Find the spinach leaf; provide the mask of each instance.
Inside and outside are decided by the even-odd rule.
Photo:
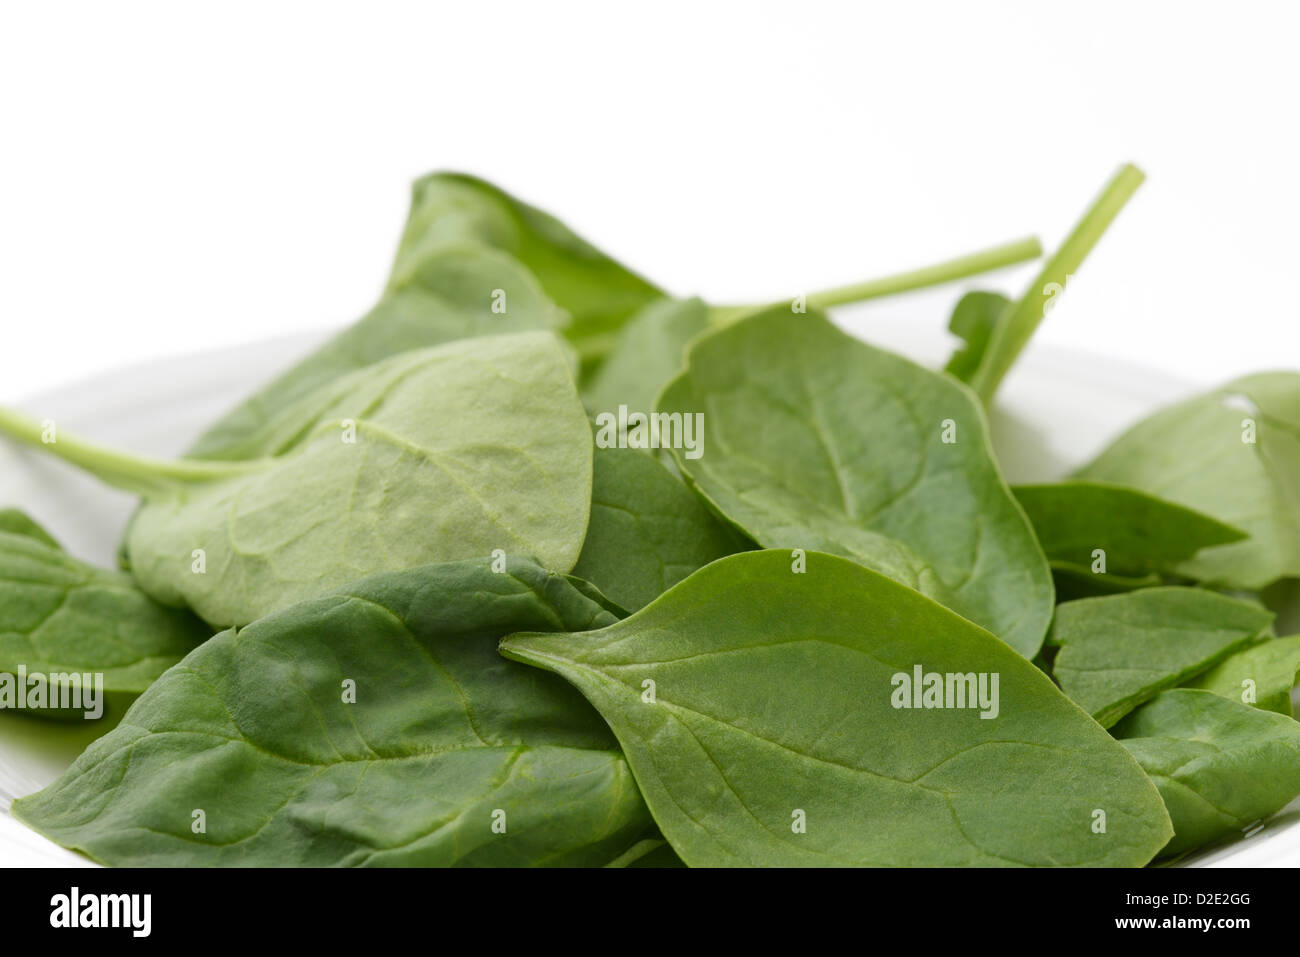
[[[751,547],[750,542],[715,518],[681,480],[655,458],[632,449],[594,449],[591,515],[583,548],[573,573],[591,582],[623,608],[635,611],[700,567],[720,557]]]
[[[373,310],[236,407],[204,433],[188,453],[193,457],[211,459],[244,459],[270,454],[267,443],[298,421],[300,404],[311,401],[312,394],[349,374],[402,352],[483,335],[562,328],[568,319],[544,294],[534,277],[510,257],[489,248],[436,248],[417,262],[410,263],[401,281],[392,284]]]
[[[601,717],[561,680],[503,660],[495,651],[497,637],[516,628],[582,629],[607,625],[615,619],[556,575],[514,558],[504,574],[481,562],[449,563],[376,576],[211,639],[159,679],[131,708],[119,727],[95,743],[48,789],[14,802],[14,815],[44,835],[104,863],[135,866],[518,865],[602,864],[630,845],[650,822],[625,762]],[[202,810],[205,830],[196,830],[195,812]]]
[[[550,298],[573,317],[567,333],[585,359],[601,355],[611,346],[615,332],[629,317],[664,294],[658,288],[590,245],[552,216],[522,202],[485,181],[463,174],[443,172],[427,175],[414,183],[410,213],[396,256],[389,287],[402,285],[431,251],[449,247],[495,248],[515,258],[535,276]]]
[[[149,462],[96,449],[65,435],[43,446],[38,425],[0,409],[0,429],[147,498],[128,531],[127,550],[133,574],[144,591],[165,604],[188,605],[213,625],[242,624],[367,574],[489,554],[498,550],[535,559],[558,572],[570,571],[581,550],[590,506],[592,437],[559,341],[546,332],[458,341],[392,357],[314,392],[296,420],[284,420],[282,434],[267,440],[268,457],[241,462],[184,460],[174,463]]]
[[[959,382],[844,335],[819,314],[795,315],[785,308],[744,319],[693,342],[686,369],[666,387],[657,404],[660,413],[703,415],[707,438],[698,459],[673,449],[680,469],[712,505],[762,546],[817,549],[845,555],[927,592],[1030,657],[1038,650],[1052,613],[1053,587],[1047,563],[1028,523],[997,470],[980,406]]]
[[[1095,597],[1156,587],[1166,583],[1164,578],[1155,574],[1138,577],[1094,573],[1088,568],[1079,567],[1069,563],[1056,561],[1051,563],[1057,601],[1062,602],[1091,597]]]
[[[42,833],[105,863],[135,865],[1138,865],[1201,845],[1278,809],[1300,790],[1300,728],[1289,718],[1300,658],[1284,599],[1300,580],[1300,372],[1249,376],[1141,422],[1071,481],[1009,489],[991,451],[984,412],[1049,308],[1144,177],[1124,166],[1018,300],[973,291],[956,303],[948,329],[963,342],[940,374],[841,334],[819,310],[957,279],[1040,255],[1037,240],[1023,240],[906,272],[757,306],[672,298],[541,211],[474,177],[443,172],[418,180],[387,288],[371,312],[233,409],[176,462],[146,460],[97,447],[0,408],[0,431],[143,497],[123,541],[123,575],[80,563],[23,512],[0,509],[0,693],[12,674],[104,674],[106,694],[135,702],[126,715],[86,726],[102,736],[55,785],[15,803],[15,814]]]
[[[1113,729],[1157,786],[1173,821],[1174,836],[1163,850],[1164,855],[1177,854],[1238,831],[1278,811],[1300,793],[1300,723],[1269,711],[1248,707],[1207,691],[1179,689],[1166,691],[1127,717]]]
[[[1245,539],[1246,534],[1198,512],[1127,487],[1084,481],[1067,481],[1062,483],[1013,487],[1013,492],[1024,510],[1050,562],[1087,574],[1096,562],[1098,548],[1104,553],[1104,574],[1136,578],[1157,574],[1174,573],[1179,565],[1202,549]]]
[[[658,393],[682,368],[686,346],[694,337],[709,329],[707,306],[699,299],[678,300],[664,299],[643,309],[622,328],[609,354],[582,390],[584,403],[591,413],[605,412],[616,413],[620,403],[633,411],[648,412],[652,410]]]
[[[1262,639],[1274,616],[1262,606],[1200,589],[1179,587],[1158,587],[1117,595],[1066,602],[1058,606],[1048,643],[1061,646],[1052,670],[1064,692],[1107,728],[1147,699],[1214,666],[1232,654]]]
[[[1170,824],[1153,787],[1122,748],[1064,697],[1044,674],[990,634],[904,586],[842,558],[812,552],[803,574],[794,572],[789,552],[757,551],[723,558],[700,570],[627,620],[587,634],[514,634],[500,643],[503,655],[558,673],[576,685],[612,726],[659,828],[687,865],[874,865],[1143,864],[1171,836]],[[1000,709],[895,707],[912,699],[898,683],[922,669],[939,675],[998,677]]]
[[[628,616],[629,610],[611,599],[600,590],[596,585],[578,576],[570,574],[565,576],[566,580],[578,591],[593,602],[620,619]]]
[[[212,634],[208,627],[185,611],[164,607],[146,597],[125,573],[101,569],[81,561],[34,535],[0,531],[0,672],[16,675],[21,667],[28,676],[38,676],[47,690],[67,683],[66,679],[55,680],[52,676],[101,674],[105,693],[138,693]],[[38,716],[66,717],[47,701],[28,712]]]
[[[708,306],[697,298],[681,300],[665,299],[649,304],[629,320],[619,332],[609,353],[583,388],[584,403],[591,412],[615,411],[621,403],[633,410],[649,411],[662,387],[680,371],[688,343],[706,330],[775,308],[790,308],[790,299],[774,304],[730,306]],[[892,295],[969,276],[1040,256],[1042,250],[1036,239],[1025,239],[945,262],[857,284],[815,292],[802,297],[805,306],[819,309]]]
[[[624,378],[637,385],[628,395],[647,411],[660,386],[677,371],[684,342],[707,323],[705,306],[697,300],[664,301],[662,292],[587,244],[552,217],[522,203],[488,183],[462,174],[441,173],[427,176],[414,185],[411,209],[387,289],[370,313],[231,411],[201,437],[188,453],[195,458],[238,459],[253,457],[264,433],[275,430],[278,417],[295,415],[292,405],[338,377],[402,351],[424,348],[461,338],[546,328],[565,331],[577,344],[589,367],[612,346],[618,353],[609,372],[600,373],[599,400],[614,409]],[[1037,241],[1024,240],[916,271],[822,294],[827,302],[854,301],[984,271],[1039,255]],[[640,329],[627,337],[619,329],[634,314]]]
[[[949,322],[949,330],[964,342],[957,348],[943,371],[968,384],[981,363],[999,321],[1007,312],[1011,301],[999,293],[984,291],[970,291],[957,302]]]
[[[48,531],[22,510],[11,509],[0,509],[0,534],[6,533],[30,537],[54,548],[62,548]]]
[[[1227,698],[1291,717],[1293,713],[1291,692],[1300,679],[1300,635],[1270,640],[1236,653],[1209,670],[1185,683],[1185,687],[1208,690]]]
[[[1247,540],[1206,550],[1178,566],[1179,574],[1217,585],[1257,590],[1283,577],[1300,576],[1300,373],[1277,372],[1246,377],[1160,411],[1129,429],[1078,474],[1079,478],[1128,485],[1202,512],[1250,534]]]

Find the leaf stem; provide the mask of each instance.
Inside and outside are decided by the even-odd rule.
[[[896,274],[807,294],[805,298],[807,307],[821,309],[878,298],[954,281],[1034,259],[1042,255],[1042,246],[1036,237],[1028,237],[952,259]],[[710,308],[710,318],[716,323],[727,323],[789,300],[773,303],[724,306]]]
[[[1048,302],[1054,301],[1054,294],[1064,289],[1068,278],[1082,263],[1121,210],[1146,178],[1142,171],[1132,164],[1125,164],[1116,174],[1054,255],[1048,259],[1021,299],[1009,305],[997,322],[982,360],[969,383],[986,405],[990,403],[999,386],[1045,316]]]
[[[18,442],[56,456],[88,472],[107,484],[147,498],[174,489],[178,486],[225,478],[258,470],[265,466],[261,461],[227,462],[185,459],[166,461],[134,456],[103,448],[62,433],[53,427],[12,410],[0,407],[0,433]]]

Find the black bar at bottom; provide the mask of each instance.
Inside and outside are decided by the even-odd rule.
[[[552,871],[119,870],[1,870],[4,932],[7,941],[77,936],[81,945],[115,938],[130,945],[150,941],[220,944],[262,939],[269,932],[297,945],[316,941],[336,949],[351,941],[406,951],[399,929],[437,950],[480,934],[484,947],[519,937],[587,946],[603,938],[612,947],[667,947],[714,936],[732,941],[786,931],[801,934],[847,933],[862,945],[902,932],[910,940],[989,942],[1032,931],[1051,935],[1043,940],[1185,940],[1194,934],[1226,946],[1255,932],[1285,933],[1297,909],[1291,872],[1274,870],[923,870],[871,871],[576,870]],[[79,925],[91,919],[124,927],[71,927],[75,887]],[[144,899],[103,895],[148,895],[148,935],[144,936]],[[594,939],[595,931],[619,935]]]

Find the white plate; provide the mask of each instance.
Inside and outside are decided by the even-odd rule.
[[[282,339],[201,356],[191,356],[125,369],[18,403],[19,407],[64,429],[105,444],[152,455],[178,455],[206,425],[323,339],[322,334]],[[993,416],[996,442],[1010,481],[1052,480],[1090,458],[1117,431],[1158,406],[1190,394],[1195,388],[1153,371],[1101,358],[1032,347],[1003,388],[1001,409]],[[49,529],[74,555],[106,565],[113,565],[120,532],[135,503],[131,496],[110,490],[62,463],[0,441],[0,506],[21,506]],[[9,801],[50,784],[101,729],[0,713],[0,864],[14,866],[88,865],[87,861],[30,832],[7,815]],[[934,328],[934,316],[946,314],[953,294],[949,291],[917,295],[847,312],[841,322],[857,335],[932,365],[942,361],[951,346]],[[1256,833],[1197,856],[1191,863],[1261,866],[1300,866],[1300,799]]]

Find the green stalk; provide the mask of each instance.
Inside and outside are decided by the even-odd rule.
[[[1028,237],[963,256],[897,274],[808,294],[805,301],[809,308],[821,309],[878,298],[937,285],[976,275],[1037,258],[1043,253],[1038,238]],[[773,303],[711,307],[710,318],[717,323],[726,323],[788,301],[783,300]]]
[[[1082,263],[1117,215],[1146,178],[1141,170],[1129,163],[1120,169],[1054,255],[1046,262],[1021,299],[1007,307],[995,327],[988,347],[979,366],[972,377],[970,384],[986,405],[990,403],[1002,381],[1044,318],[1049,284],[1055,283],[1064,288],[1067,279]]]
[[[258,470],[265,464],[258,461],[236,463],[185,459],[166,461],[133,456],[100,447],[57,431],[53,442],[46,442],[42,423],[9,409],[0,408],[0,433],[18,442],[56,456],[84,470],[107,484],[144,497],[150,497],[174,489],[178,486],[219,479]]]

